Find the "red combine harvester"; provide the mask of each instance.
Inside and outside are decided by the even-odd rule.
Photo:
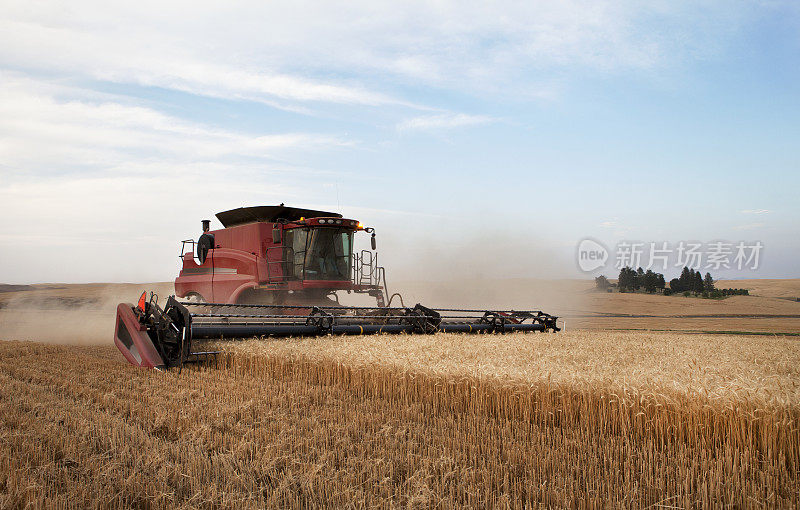
[[[161,309],[155,295],[143,293],[136,305],[126,303],[118,304],[115,343],[130,364],[147,368],[165,369],[208,358],[213,352],[192,352],[192,340],[272,336],[351,335],[383,333],[431,334],[437,332],[494,333],[517,331],[559,331],[556,317],[540,311],[433,309],[418,304],[406,309],[400,294],[387,295],[385,269],[377,264],[374,229],[336,213],[288,207],[281,205],[234,209],[216,214],[224,229],[210,231],[210,220],[202,220],[203,232],[197,241],[183,240],[181,254],[182,268],[175,282],[176,293],[183,301],[171,295]],[[373,307],[340,305],[336,292],[362,293],[374,297],[378,303]],[[353,236],[361,230],[371,235],[371,250],[354,253]],[[400,306],[390,306],[396,298]]]

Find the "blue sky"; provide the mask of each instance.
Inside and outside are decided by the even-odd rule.
[[[758,271],[711,271],[728,277],[800,277],[797,192],[800,187],[800,8],[796,2],[416,2],[390,3],[240,2],[222,7],[197,3],[37,3],[8,1],[0,15],[0,146],[1,282],[169,280],[176,274],[178,240],[197,236],[199,220],[231,207],[276,203],[338,209],[377,227],[382,260],[398,278],[479,277],[581,277],[574,259],[577,243],[588,236],[613,249],[618,242],[763,241],[764,250]]]

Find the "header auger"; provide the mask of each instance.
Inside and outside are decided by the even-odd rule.
[[[375,249],[375,230],[335,213],[285,207],[275,206],[241,208],[216,214],[225,228],[210,232],[208,220],[203,220],[203,233],[198,241],[184,241],[180,257],[183,267],[175,281],[176,296],[170,296],[162,309],[155,294],[143,294],[136,305],[125,303],[118,305],[115,344],[131,364],[148,368],[164,369],[207,358],[215,352],[193,352],[192,346],[197,340],[259,337],[380,334],[385,333],[430,334],[438,332],[495,333],[522,331],[559,331],[556,317],[540,311],[488,310],[442,308],[434,309],[418,304],[411,308],[405,306],[399,294],[388,295],[384,268],[377,265],[377,253],[366,250],[353,254],[353,234],[361,230],[371,234],[371,246]],[[376,298],[376,306],[341,306],[335,291],[364,293]],[[193,246],[192,252],[185,253],[187,243]],[[401,306],[390,306],[396,297]]]

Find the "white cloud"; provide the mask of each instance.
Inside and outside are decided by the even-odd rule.
[[[744,231],[751,230],[757,230],[763,228],[765,225],[765,223],[758,222],[754,222],[752,223],[745,224],[734,226],[733,229],[736,230],[740,230]]]
[[[0,65],[35,71],[175,89],[201,95],[258,101],[293,109],[306,102],[376,105],[409,104],[386,91],[387,75],[414,86],[422,84],[468,91],[487,90],[518,94],[553,94],[552,70],[591,69],[607,72],[650,69],[714,53],[747,17],[747,4],[737,1],[662,1],[641,3],[622,0],[590,0],[510,2],[377,2],[364,0],[346,3],[274,2],[245,1],[230,5],[189,2],[143,2],[116,4],[96,1],[74,2],[60,6],[11,0],[4,3],[4,20],[0,22]]]
[[[238,65],[228,63],[225,55],[216,56],[198,54],[179,44],[170,48],[171,41],[165,41],[163,36],[157,33],[140,36],[150,40],[150,44],[144,44],[140,37],[89,31],[68,27],[56,28],[35,23],[0,20],[0,45],[8,49],[0,54],[3,63],[17,67],[77,74],[99,80],[167,88],[204,96],[255,101],[286,109],[297,109],[281,100],[298,102],[317,101],[350,104],[379,105],[403,102],[356,85],[338,84],[331,80],[321,81],[288,74],[272,69],[245,63]]]
[[[612,231],[612,235],[618,238],[622,238],[628,235],[633,229],[633,227],[620,223],[617,219],[612,219],[610,220],[602,221],[599,225],[601,228],[610,230]]]
[[[99,101],[91,97],[75,97],[76,90],[43,85],[36,81],[5,72],[0,87],[0,156],[5,166],[12,169],[62,171],[66,168],[77,167],[87,170],[96,167],[107,168],[133,162],[150,161],[154,159],[188,162],[199,161],[204,162],[246,157],[270,160],[291,150],[352,145],[352,141],[344,140],[334,136],[304,133],[288,133],[264,135],[253,135],[228,131],[176,118],[143,106],[115,102],[108,98]],[[73,96],[67,99],[58,98],[59,93]]]
[[[755,215],[763,214],[767,214],[771,212],[770,210],[764,209],[749,209],[747,210],[742,210],[741,213],[744,214],[757,214]]]
[[[476,126],[495,122],[498,120],[489,116],[477,115],[471,115],[460,113],[447,113],[445,114],[422,116],[411,118],[398,123],[397,129],[401,131],[420,130],[437,130]]]

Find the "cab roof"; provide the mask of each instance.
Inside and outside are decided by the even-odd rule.
[[[289,221],[297,221],[302,218],[329,217],[342,218],[341,214],[332,212],[290,207],[282,205],[274,206],[263,206],[243,207],[217,213],[216,217],[223,225],[226,228],[253,222],[268,222],[273,223],[281,219]]]

